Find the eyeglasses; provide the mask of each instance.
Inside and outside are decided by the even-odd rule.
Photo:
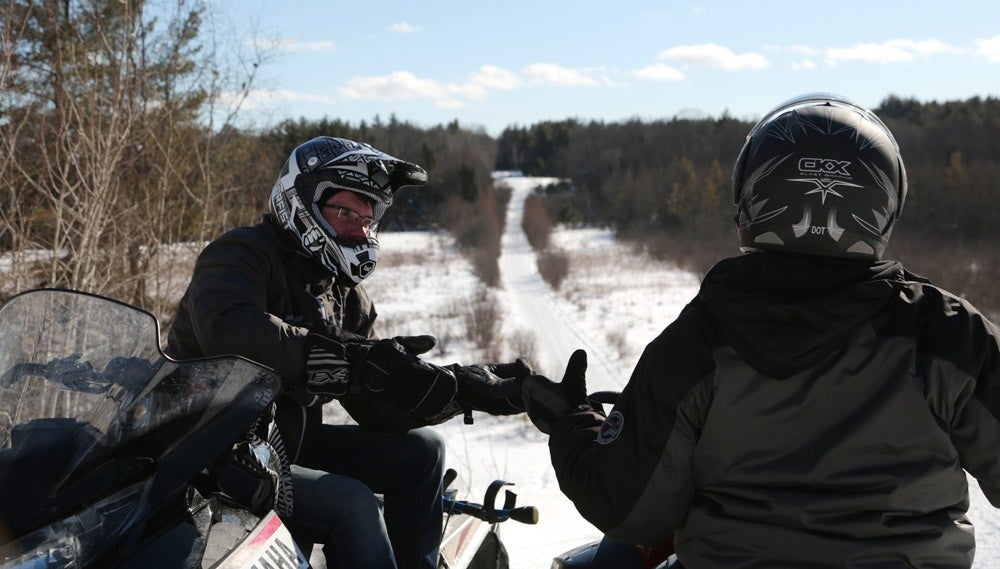
[[[360,225],[365,228],[369,228],[374,224],[375,220],[373,217],[363,216],[352,210],[341,206],[324,204],[322,207],[325,209],[335,209],[337,218],[344,218],[351,223]]]

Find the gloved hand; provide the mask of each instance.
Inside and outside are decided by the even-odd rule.
[[[416,336],[396,336],[393,339],[403,346],[408,352],[414,355],[421,355],[431,350],[436,344],[436,337],[429,335],[418,335]]]
[[[252,440],[242,441],[234,445],[228,455],[224,455],[210,468],[211,476],[222,491],[238,503],[246,507],[253,513],[260,515],[275,508],[277,492],[280,484],[278,472],[269,465],[262,462],[253,449],[254,445],[266,446],[271,453],[275,451],[266,443],[253,436]]]
[[[443,414],[456,414],[454,401],[457,390],[456,380],[451,371],[421,360],[396,339],[385,339],[368,343],[348,346],[347,359],[350,363],[351,383],[360,385],[361,390],[374,393],[417,418],[438,421]],[[426,337],[401,337],[404,342],[419,350],[427,346]]]
[[[487,364],[480,364],[487,370],[497,376],[503,378],[512,378],[523,382],[523,380],[534,373],[534,371],[527,359],[523,357],[518,357],[514,362]]]
[[[316,333],[309,333],[306,341],[308,350],[305,368],[305,388],[309,393],[324,397],[326,401],[344,396],[349,388],[349,355],[360,358],[379,341],[366,340],[358,336],[350,335],[347,340],[335,339]],[[400,336],[393,338],[410,354],[414,356],[429,351],[436,343],[436,338],[428,335]],[[381,392],[382,386],[369,389]]]
[[[541,375],[532,375],[526,378],[522,389],[523,405],[533,424],[545,434],[550,434],[552,426],[557,420],[577,407],[589,405],[587,397],[585,377],[587,359],[585,350],[576,350],[570,357],[562,382],[558,384]]]
[[[456,363],[448,367],[454,374],[458,383],[457,399],[463,408],[482,411],[494,415],[510,415],[520,413],[524,411],[521,393],[521,387],[525,378],[529,376],[533,370],[525,358],[518,358],[515,362],[509,363],[474,365],[462,366]]]
[[[328,401],[333,398],[338,398],[347,393],[349,385],[348,379],[349,365],[346,358],[347,346],[343,343],[319,334],[311,333],[306,336],[307,351],[304,375],[304,387],[309,393],[323,397]]]

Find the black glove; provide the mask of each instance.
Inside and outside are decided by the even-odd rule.
[[[562,382],[557,384],[542,375],[532,375],[526,378],[522,390],[524,407],[533,424],[545,434],[550,434],[552,425],[560,418],[578,407],[589,405],[586,390],[585,374],[587,365],[587,359],[585,350],[576,350],[570,357]]]
[[[378,341],[366,340],[351,334],[347,340],[336,340],[317,333],[309,333],[306,342],[308,350],[305,368],[305,389],[311,394],[323,397],[324,402],[341,398],[350,389],[348,356],[362,354],[375,345]],[[394,338],[409,353],[415,355],[425,353],[434,347],[436,340],[433,336],[422,335],[420,336],[401,336]]]
[[[512,378],[523,382],[523,380],[535,372],[526,358],[520,357],[513,362],[505,363],[481,364],[481,366],[495,375],[502,378]]]
[[[449,418],[461,411],[454,400],[457,390],[456,379],[449,370],[421,360],[396,339],[384,339],[368,344],[348,346],[347,358],[350,363],[351,383],[360,385],[361,391],[372,392],[415,417],[433,422],[440,422],[445,414]],[[425,337],[402,337],[403,341],[413,345],[412,339]],[[426,347],[427,341],[422,341],[416,348]]]
[[[494,415],[510,415],[524,412],[521,389],[524,379],[534,371],[525,358],[518,358],[515,362],[509,363],[461,366],[456,363],[448,367],[454,374],[458,383],[458,391],[457,398],[462,407],[469,410],[478,410]]]
[[[347,359],[347,344],[338,341],[319,334],[311,333],[306,336],[307,351],[304,376],[304,388],[311,394],[323,397],[328,401],[333,398],[338,398],[347,393],[349,386],[349,365]]]
[[[276,495],[279,485],[279,476],[278,472],[262,462],[252,449],[253,445],[267,445],[262,440],[243,441],[234,445],[226,460],[225,456],[211,468],[211,475],[222,492],[257,515],[261,515],[275,508]],[[270,452],[275,452],[269,448]]]
[[[419,335],[415,336],[397,336],[393,338],[409,352],[414,355],[419,355],[430,351],[436,344],[436,337],[428,335]]]

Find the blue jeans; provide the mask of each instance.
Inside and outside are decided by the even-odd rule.
[[[297,541],[304,546],[320,542],[330,565],[336,558],[344,568],[436,569],[442,526],[442,482],[445,444],[439,434],[425,427],[401,434],[368,431],[352,425],[331,425],[321,424],[309,428],[292,469],[294,496],[294,509],[288,524]],[[375,494],[383,494],[384,506],[380,512]]]

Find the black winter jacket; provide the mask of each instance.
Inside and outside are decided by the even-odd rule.
[[[909,273],[897,262],[868,263],[809,256],[756,253],[722,261],[708,273],[695,300],[644,351],[621,398],[607,418],[586,410],[571,414],[555,424],[549,446],[560,485],[585,517],[616,540],[652,544],[675,531],[677,556],[692,569],[760,567],[774,568],[971,567],[974,550],[973,528],[965,516],[969,499],[965,469],[974,476],[993,505],[1000,505],[1000,331],[969,303]]]
[[[321,400],[305,391],[302,382],[307,350],[305,340],[307,333],[314,332],[337,338],[345,332],[374,339],[373,325],[377,314],[363,286],[345,287],[336,285],[331,274],[296,251],[281,232],[266,214],[264,220],[255,226],[231,230],[209,244],[199,256],[189,286],[182,299],[168,336],[168,355],[181,359],[226,354],[237,354],[273,368],[282,378],[283,390],[277,404],[277,422],[292,463],[307,426],[321,422]]]

